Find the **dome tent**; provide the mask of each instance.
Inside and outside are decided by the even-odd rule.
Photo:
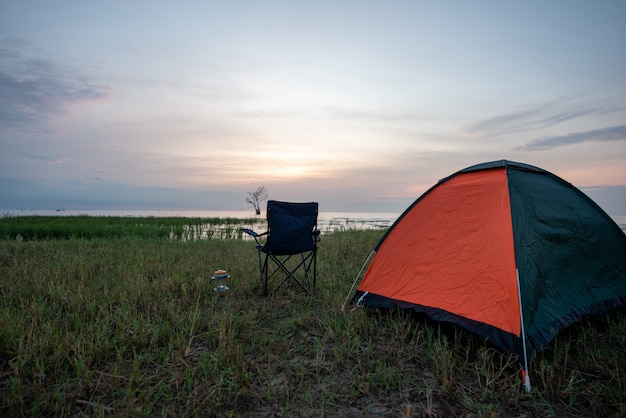
[[[571,184],[544,170],[527,164],[501,160],[468,167],[440,181],[415,201],[393,224],[374,249],[371,261],[354,297],[363,306],[410,310],[426,314],[431,319],[455,324],[486,339],[499,349],[517,356],[523,368],[526,386],[529,391],[528,361],[552,341],[559,331],[586,318],[626,304],[626,235],[598,205]]]

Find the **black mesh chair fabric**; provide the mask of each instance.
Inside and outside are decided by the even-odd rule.
[[[292,281],[309,294],[314,291],[316,282],[316,266],[317,244],[319,240],[319,232],[317,228],[318,202],[301,203],[285,202],[270,200],[267,205],[267,217],[268,229],[266,233],[259,234],[249,229],[242,229],[242,231],[254,237],[258,254],[260,278],[263,294],[267,294],[267,287],[269,279],[276,275],[283,276],[282,281],[276,286],[275,291],[288,281]],[[265,243],[260,243],[259,238],[264,235],[268,235]],[[265,257],[260,256],[263,252]]]

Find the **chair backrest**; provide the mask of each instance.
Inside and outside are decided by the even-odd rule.
[[[299,253],[316,249],[316,244],[313,233],[317,228],[318,206],[317,202],[300,203],[282,202],[273,200],[269,200],[267,205],[268,237],[265,248],[270,251],[288,253]]]

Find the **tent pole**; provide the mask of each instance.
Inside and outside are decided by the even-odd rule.
[[[372,249],[372,251],[367,258],[358,274],[357,275],[352,285],[344,302],[342,306],[341,311],[344,311],[346,304],[347,304],[351,294],[358,280],[366,265],[368,265],[369,261],[376,251]]]
[[[521,290],[519,274],[519,271],[516,267],[516,273],[518,293],[518,297],[520,313],[521,325],[521,331],[523,347],[524,361],[524,368],[523,372],[524,384],[526,392],[530,392],[531,388],[529,373],[528,361],[525,330],[523,311],[522,304]]]

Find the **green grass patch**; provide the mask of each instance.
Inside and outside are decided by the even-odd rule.
[[[265,219],[260,217],[243,219],[231,218],[152,217],[128,217],[114,216],[96,217],[85,215],[76,216],[6,216],[0,217],[0,239],[7,240],[15,239],[21,241],[71,239],[112,239],[133,237],[147,239],[169,239],[178,240],[242,238],[241,227],[252,227],[266,224]]]
[[[567,330],[531,365],[532,393],[524,393],[519,366],[513,359],[489,347],[482,340],[459,329],[427,323],[408,314],[364,310],[340,311],[347,293],[363,263],[385,231],[348,231],[323,235],[319,248],[317,293],[311,298],[288,286],[267,297],[260,296],[254,243],[240,239],[170,239],[168,235],[114,234],[105,236],[64,234],[65,240],[39,235],[20,241],[9,235],[0,245],[0,415],[5,416],[378,416],[620,416],[626,414],[626,317],[623,310]],[[214,293],[211,273],[221,267],[231,274],[228,293]]]

